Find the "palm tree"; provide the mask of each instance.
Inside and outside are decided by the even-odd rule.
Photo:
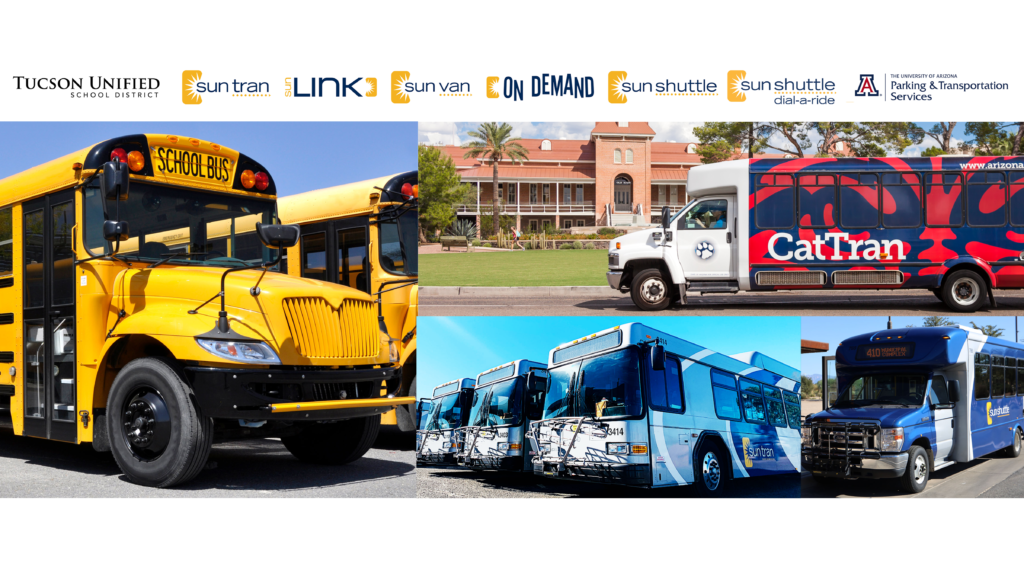
[[[464,159],[483,157],[490,159],[493,167],[492,199],[493,203],[493,231],[496,235],[499,230],[500,208],[497,193],[499,183],[498,164],[506,156],[514,162],[518,160],[521,164],[528,160],[528,150],[519,143],[520,137],[510,137],[513,127],[506,123],[487,122],[482,124],[474,131],[469,131],[467,135],[476,139],[462,146],[468,151],[464,154]]]

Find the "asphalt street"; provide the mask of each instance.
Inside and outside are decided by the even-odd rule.
[[[690,498],[699,496],[693,487],[681,487],[648,489],[561,480],[536,476],[526,473],[418,468],[417,498]],[[771,477],[739,479],[728,484],[725,496],[733,498],[799,498],[799,478],[795,473]]]
[[[156,489],[132,484],[126,479],[109,453],[96,453],[89,444],[78,445],[14,436],[10,430],[0,430],[0,497],[196,497],[411,498],[416,495],[414,435],[384,428],[374,446],[363,458],[345,466],[320,466],[301,462],[292,456],[279,440],[271,439],[221,443],[213,446],[208,466],[191,482],[169,489]]]
[[[419,313],[425,316],[565,316],[588,315],[722,315],[839,316],[870,315],[956,316],[953,312],[927,290],[833,291],[790,291],[728,294],[699,296],[692,292],[685,307],[677,305],[660,312],[645,312],[638,309],[627,294],[622,294],[609,288],[589,287],[585,290],[574,290],[570,287],[546,290],[486,288],[423,287],[420,292]],[[997,308],[984,307],[970,317],[1015,315],[1024,307],[1024,291],[995,290]]]
[[[801,498],[851,497],[922,498],[1004,498],[1024,496],[1024,457],[1010,458],[997,453],[966,463],[953,465],[933,473],[925,490],[917,495],[900,491],[899,481],[894,479],[872,480],[839,480],[820,483],[804,472],[801,479]]]

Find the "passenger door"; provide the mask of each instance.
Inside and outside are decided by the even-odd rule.
[[[73,251],[75,216],[73,191],[68,190],[27,203],[23,206],[24,308],[24,435],[73,442],[77,441],[76,367],[75,356],[76,340],[75,256]]]
[[[936,435],[935,462],[940,463],[950,458],[954,444],[955,420],[953,414],[953,406],[949,400],[948,387],[945,378],[940,375],[935,375],[932,379],[928,397],[929,404],[932,411]]]
[[[678,358],[667,356],[665,363],[665,369],[660,371],[653,370],[648,362],[649,401],[650,407],[649,413],[652,475],[653,486],[685,485],[693,482],[693,469],[690,450],[691,431],[687,425],[683,392],[682,369]]]
[[[707,198],[698,202],[676,219],[674,240],[677,248],[678,257],[687,280],[736,279],[735,246],[739,245],[736,239],[736,204],[734,195],[714,198]]]

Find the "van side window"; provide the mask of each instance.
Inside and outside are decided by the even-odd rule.
[[[13,273],[13,230],[12,207],[0,209],[0,276],[5,276]]]
[[[933,406],[948,404],[949,402],[948,390],[946,381],[944,377],[936,375],[932,379],[931,387],[929,393],[929,398]]]
[[[711,376],[716,415],[721,419],[734,420],[738,421],[741,419],[740,414],[739,402],[737,393],[735,380],[733,376],[717,370],[711,369]]]
[[[784,392],[784,399],[789,426],[794,429],[800,429],[801,425],[801,401],[799,396],[795,393],[786,391],[788,392]]]
[[[830,228],[835,226],[836,201],[835,176],[831,175],[800,175],[799,180],[799,204],[800,216],[799,223],[801,228]]]
[[[987,399],[990,395],[989,388],[990,372],[991,368],[989,355],[985,354],[975,353],[975,380],[974,384],[975,394],[975,399]]]
[[[782,392],[777,388],[766,385],[762,386],[765,398],[768,421],[771,425],[781,427],[786,427],[787,423],[787,419],[782,399]]]
[[[993,355],[991,358],[992,365],[991,370],[991,398],[1000,398],[1005,395],[1004,360],[1003,356],[997,356]]]
[[[761,386],[757,383],[741,377],[740,382],[741,395],[744,417],[747,422],[758,423],[762,424],[766,423],[764,400],[761,393]]]
[[[962,190],[962,178],[961,174],[935,173],[926,176],[926,194],[925,198],[926,214],[926,225],[930,227],[959,227],[963,225]]]
[[[974,172],[967,175],[968,226],[972,227],[997,227],[1006,225],[1006,184],[1004,174],[999,172]]]
[[[841,214],[840,220],[842,228],[876,228],[879,224],[879,201],[878,178],[876,174],[843,174],[841,178],[840,192]]]
[[[755,194],[755,223],[757,228],[768,229],[785,229],[792,228],[795,224],[795,198],[794,179],[792,175],[784,174],[763,174],[757,176],[757,186]]]
[[[883,228],[918,228],[921,224],[921,208],[922,204],[920,176],[915,173],[882,173],[882,186]]]

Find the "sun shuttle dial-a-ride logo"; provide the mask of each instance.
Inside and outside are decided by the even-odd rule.
[[[746,72],[743,70],[730,70],[727,75],[727,93],[728,101],[733,102],[744,102],[747,98],[745,93],[741,87],[741,83],[746,77]]]

